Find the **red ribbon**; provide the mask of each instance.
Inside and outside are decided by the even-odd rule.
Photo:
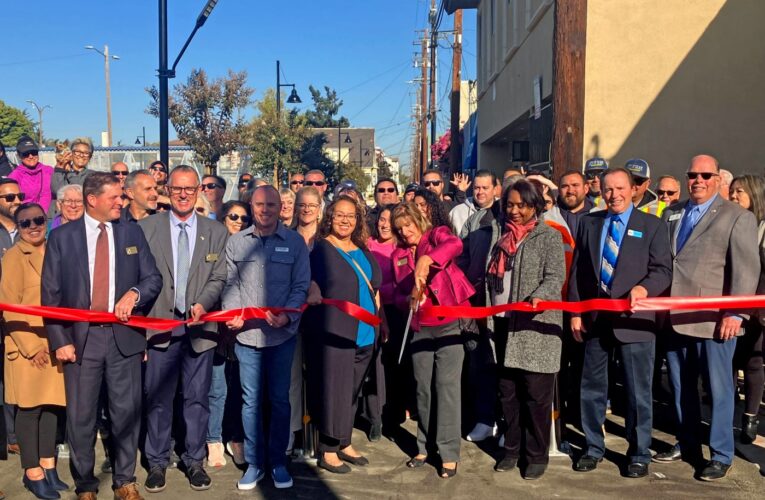
[[[536,309],[527,302],[510,303],[502,305],[482,307],[458,306],[425,306],[420,311],[421,319],[454,318],[463,318],[480,319],[506,312],[540,312],[550,310],[559,310],[570,313],[578,314],[595,311],[618,312],[646,311],[681,310],[711,310],[724,309],[728,310],[765,308],[765,296],[735,296],[731,297],[658,297],[638,299],[634,308],[630,307],[630,299],[594,299],[577,302],[551,301],[541,301]]]

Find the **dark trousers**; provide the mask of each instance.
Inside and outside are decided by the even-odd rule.
[[[468,361],[468,378],[473,399],[474,421],[493,427],[496,421],[497,385],[497,366],[494,359],[494,355],[488,333],[483,328],[481,332],[476,338],[477,344],[475,349],[468,351],[467,355]]]
[[[627,457],[631,463],[648,463],[652,460],[650,451],[652,423],[652,383],[655,352],[655,341],[630,343],[622,343],[616,340],[610,332],[600,336],[586,340],[581,387],[581,419],[587,445],[587,455],[599,458],[605,454],[605,439],[602,429],[605,420],[608,395],[608,372],[610,355],[616,350],[621,356],[626,403],[625,429],[628,446]]]
[[[183,403],[183,421],[185,425],[185,449],[181,458],[186,466],[201,464],[205,457],[209,414],[209,393],[212,376],[213,349],[197,354],[193,349],[187,335],[172,338],[168,347],[164,349],[149,347],[146,366],[145,385],[147,412],[147,428],[145,451],[150,466],[168,467],[171,453],[171,438],[173,415],[173,403],[180,376]]]
[[[422,326],[419,332],[414,332],[410,345],[416,386],[418,416],[418,431],[417,438],[419,454],[427,455],[428,440],[435,442],[443,462],[459,462],[461,438],[461,374],[464,357],[464,351],[458,321],[446,325],[432,327]]]
[[[508,427],[505,433],[505,450],[506,456],[517,458],[523,457],[530,464],[547,464],[549,460],[549,453],[552,419],[552,405],[556,373],[536,373],[518,369],[502,368],[499,373],[499,381],[500,399],[505,419]],[[522,451],[522,443],[526,443]]]
[[[141,353],[126,357],[119,352],[111,327],[94,327],[89,328],[87,342],[83,352],[77,352],[77,362],[64,364],[64,370],[67,405],[67,436],[70,448],[70,469],[76,485],[76,493],[97,492],[100,480],[93,475],[95,460],[96,421],[99,395],[102,382],[106,381],[109,411],[114,450],[112,458],[113,474],[113,486],[118,487],[134,481],[138,439],[141,419],[141,395],[142,391],[141,376]]]
[[[340,429],[337,436],[330,436],[324,433],[319,433],[319,453],[329,452],[334,453],[351,445],[351,437],[353,429],[353,422],[356,411],[361,387],[370,367],[371,358],[375,347],[371,345],[356,349],[353,367],[353,383],[348,388],[350,393],[342,395],[342,397],[328,397],[323,403],[340,405],[344,408],[337,408],[334,413],[341,413],[347,416],[347,425]],[[332,388],[326,388],[325,393],[331,392]]]
[[[19,408],[15,420],[21,456],[21,462],[22,468],[26,469],[39,467],[40,458],[54,458],[57,426],[57,416],[56,407],[47,405],[30,408]]]
[[[384,368],[386,395],[382,418],[383,426],[394,428],[406,421],[406,410],[414,411],[416,406],[415,386],[413,373],[411,356],[408,350],[408,342],[400,364],[398,362],[403,337],[406,318],[395,306],[385,305],[385,314],[388,325],[389,336],[388,341],[381,346],[382,363]]]
[[[734,385],[737,385],[737,371],[740,369],[744,370],[745,413],[752,415],[757,415],[762,398],[765,385],[765,370],[763,370],[763,329],[757,318],[754,317],[744,323],[745,335],[737,338],[733,364],[734,370]]]

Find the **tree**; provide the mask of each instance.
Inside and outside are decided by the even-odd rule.
[[[305,115],[309,126],[315,128],[325,128],[350,127],[349,119],[341,115],[336,121],[333,117],[339,114],[340,107],[343,105],[343,101],[338,99],[336,91],[327,86],[324,86],[325,95],[322,96],[321,91],[310,85],[309,89],[313,101],[314,109],[306,111]]]
[[[335,175],[335,164],[326,154],[323,147],[328,141],[325,133],[312,133],[308,139],[303,144],[301,151],[301,162],[309,169],[317,169],[322,171],[327,179],[334,179]]]
[[[378,158],[378,175],[377,173],[378,180],[381,178],[393,178],[393,174],[390,168],[390,164],[384,157]]]
[[[6,104],[0,99],[0,142],[7,146],[11,145],[15,146],[21,136],[27,135],[36,139],[37,137],[35,124],[28,115],[27,112]]]
[[[192,148],[199,159],[204,163],[207,173],[214,173],[214,168],[221,156],[229,153],[242,145],[245,123],[236,113],[249,105],[253,89],[246,86],[247,73],[229,70],[227,77],[209,81],[206,72],[201,69],[193,69],[186,83],[176,85],[169,99],[169,118],[175,129],[179,138]],[[146,89],[152,99],[146,111],[153,116],[159,117],[159,92],[156,86]]]
[[[339,162],[334,165],[333,175],[329,178],[334,182],[332,183],[336,185],[343,180],[349,179],[355,181],[359,190],[363,193],[366,192],[370,179],[364,172],[361,166],[352,162]]]

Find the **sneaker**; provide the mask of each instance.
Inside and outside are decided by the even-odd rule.
[[[708,462],[699,475],[699,479],[703,481],[713,481],[721,479],[727,476],[732,464],[724,464],[716,460],[712,460]]]
[[[467,436],[466,439],[471,442],[479,442],[496,435],[497,429],[496,423],[493,427],[479,422]]]
[[[151,468],[147,476],[144,486],[147,491],[151,493],[155,493],[163,491],[166,487],[166,469],[158,465]]]
[[[290,488],[293,486],[293,481],[291,476],[287,470],[285,466],[278,466],[272,469],[272,477],[275,487],[279,489]]]
[[[224,467],[227,462],[225,458],[225,451],[223,443],[219,442],[207,443],[208,458],[207,456],[207,466],[211,468],[215,468]]]
[[[198,491],[208,490],[211,486],[211,479],[209,476],[200,464],[194,464],[189,467],[187,471],[187,475],[191,489]]]
[[[254,489],[259,481],[263,479],[265,475],[264,471],[254,466],[249,465],[242,477],[237,483],[237,488],[240,490],[249,490]]]
[[[246,463],[244,455],[243,443],[231,441],[226,444],[226,451],[232,456],[233,460],[236,465],[243,465]]]

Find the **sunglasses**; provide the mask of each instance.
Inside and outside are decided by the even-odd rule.
[[[289,183],[292,185],[301,185],[306,184],[306,183],[307,182],[298,180],[294,180]],[[309,185],[314,185],[312,184],[307,184]]]
[[[149,169],[153,171],[158,171],[165,172],[165,170],[163,167],[157,166],[153,166]]]
[[[171,205],[166,203],[157,203],[157,210],[162,211],[166,211],[171,209]]]
[[[661,196],[665,195],[669,196],[673,196],[679,191],[675,190],[658,190],[656,191],[657,195]]]
[[[7,203],[13,203],[18,198],[19,202],[23,202],[25,198],[25,193],[12,193],[10,194],[0,195],[0,199],[4,199]]]
[[[423,181],[423,186],[426,187],[435,186],[439,186],[443,183],[442,182],[441,180],[433,180],[431,181]]]
[[[201,188],[203,191],[207,189],[212,190],[217,189],[215,188],[220,188],[221,186],[215,183],[207,183],[205,184],[201,184]]]
[[[377,189],[377,193],[394,193],[396,192],[396,188],[390,187],[388,188],[379,188]]]
[[[25,219],[18,222],[19,227],[23,229],[29,229],[33,223],[35,227],[43,226],[46,222],[46,216],[39,216],[29,219]]]
[[[307,186],[318,186],[320,187],[326,185],[326,182],[324,181],[304,181],[304,185]]]
[[[598,172],[594,173],[589,173],[585,174],[585,178],[588,180],[592,180],[599,177],[600,173]]]
[[[111,173],[116,176],[121,176],[123,177],[128,175],[128,171],[112,170]]]
[[[241,215],[235,214],[231,213],[233,214],[227,214],[226,217],[230,220],[235,222],[241,219],[242,223],[245,224],[249,224],[251,221],[251,217],[245,215]]]
[[[720,175],[716,173],[704,172],[687,172],[686,174],[688,179],[691,180],[696,180],[699,176],[704,180],[710,180],[712,177]]]
[[[32,156],[38,156],[38,151],[28,151],[26,152],[20,153],[21,158],[26,158]]]

